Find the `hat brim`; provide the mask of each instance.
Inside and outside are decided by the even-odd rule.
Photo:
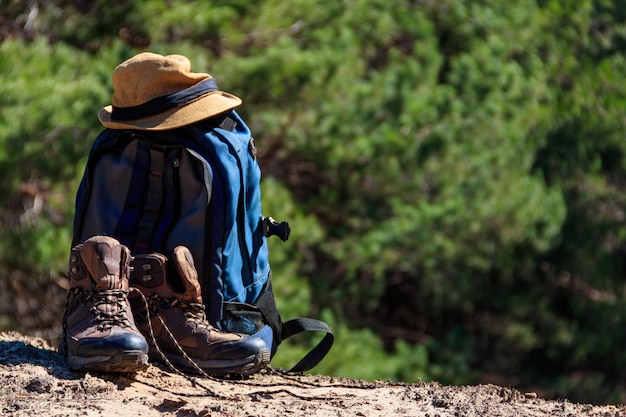
[[[241,105],[242,101],[240,98],[229,93],[219,91],[215,91],[201,97],[193,101],[152,116],[134,120],[116,120],[111,117],[112,111],[112,104],[101,109],[98,113],[98,117],[101,123],[106,127],[114,129],[162,130],[166,130],[184,126],[194,123],[227,111]]]

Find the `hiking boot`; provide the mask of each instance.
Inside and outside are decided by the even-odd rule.
[[[73,370],[111,372],[134,372],[146,369],[148,365],[148,344],[135,325],[128,298],[129,250],[112,237],[96,236],[73,248],[70,257],[69,286],[70,286],[64,319],[64,338],[62,342],[61,351],[66,354],[69,368]]]
[[[133,310],[138,327],[150,344],[150,359],[162,362],[161,353],[173,364],[185,370],[199,373],[194,364],[208,374],[239,374],[248,375],[258,371],[270,362],[270,351],[262,339],[239,334],[220,331],[211,325],[206,318],[205,307],[202,302],[201,289],[191,253],[186,247],[179,246],[174,249],[172,262],[176,269],[170,267],[168,276],[168,262],[165,256],[157,253],[135,256],[131,262],[131,270],[130,285],[140,290],[147,302],[150,314],[150,322],[148,320],[144,302],[138,294],[131,295]],[[150,323],[154,335],[154,342],[150,333]]]

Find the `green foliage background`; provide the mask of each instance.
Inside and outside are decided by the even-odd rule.
[[[244,98],[240,111],[255,133],[263,172],[264,211],[291,222],[293,233],[289,243],[271,242],[272,266],[279,306],[284,318],[306,314],[326,320],[337,332],[337,345],[315,372],[370,379],[435,380],[445,384],[497,383],[576,401],[614,403],[626,402],[625,238],[626,4],[607,0],[530,0],[522,2],[436,0],[250,0],[216,1],[148,0],[115,2],[71,0],[0,1],[0,329],[16,329],[58,340],[65,294],[63,274],[69,249],[74,196],[92,141],[101,129],[95,113],[112,98],[111,72],[117,64],[144,49],[164,54],[183,53],[191,59],[194,72],[211,72],[222,88]],[[314,340],[301,340],[281,346],[275,366],[290,366]]]

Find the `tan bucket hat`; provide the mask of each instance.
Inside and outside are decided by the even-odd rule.
[[[112,76],[114,91],[112,104],[101,109],[97,116],[104,126],[115,129],[166,130],[190,124],[227,111],[238,106],[242,103],[241,99],[231,94],[219,90],[212,77],[205,73],[192,73],[189,59],[181,55],[170,55],[164,56],[149,52],[143,52],[125,61],[116,67]]]

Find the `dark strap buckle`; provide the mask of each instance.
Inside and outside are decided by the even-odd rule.
[[[274,235],[278,236],[282,241],[287,241],[290,234],[290,228],[288,222],[284,221],[280,223],[276,221],[271,217],[262,217],[262,227],[263,235],[267,237]]]

